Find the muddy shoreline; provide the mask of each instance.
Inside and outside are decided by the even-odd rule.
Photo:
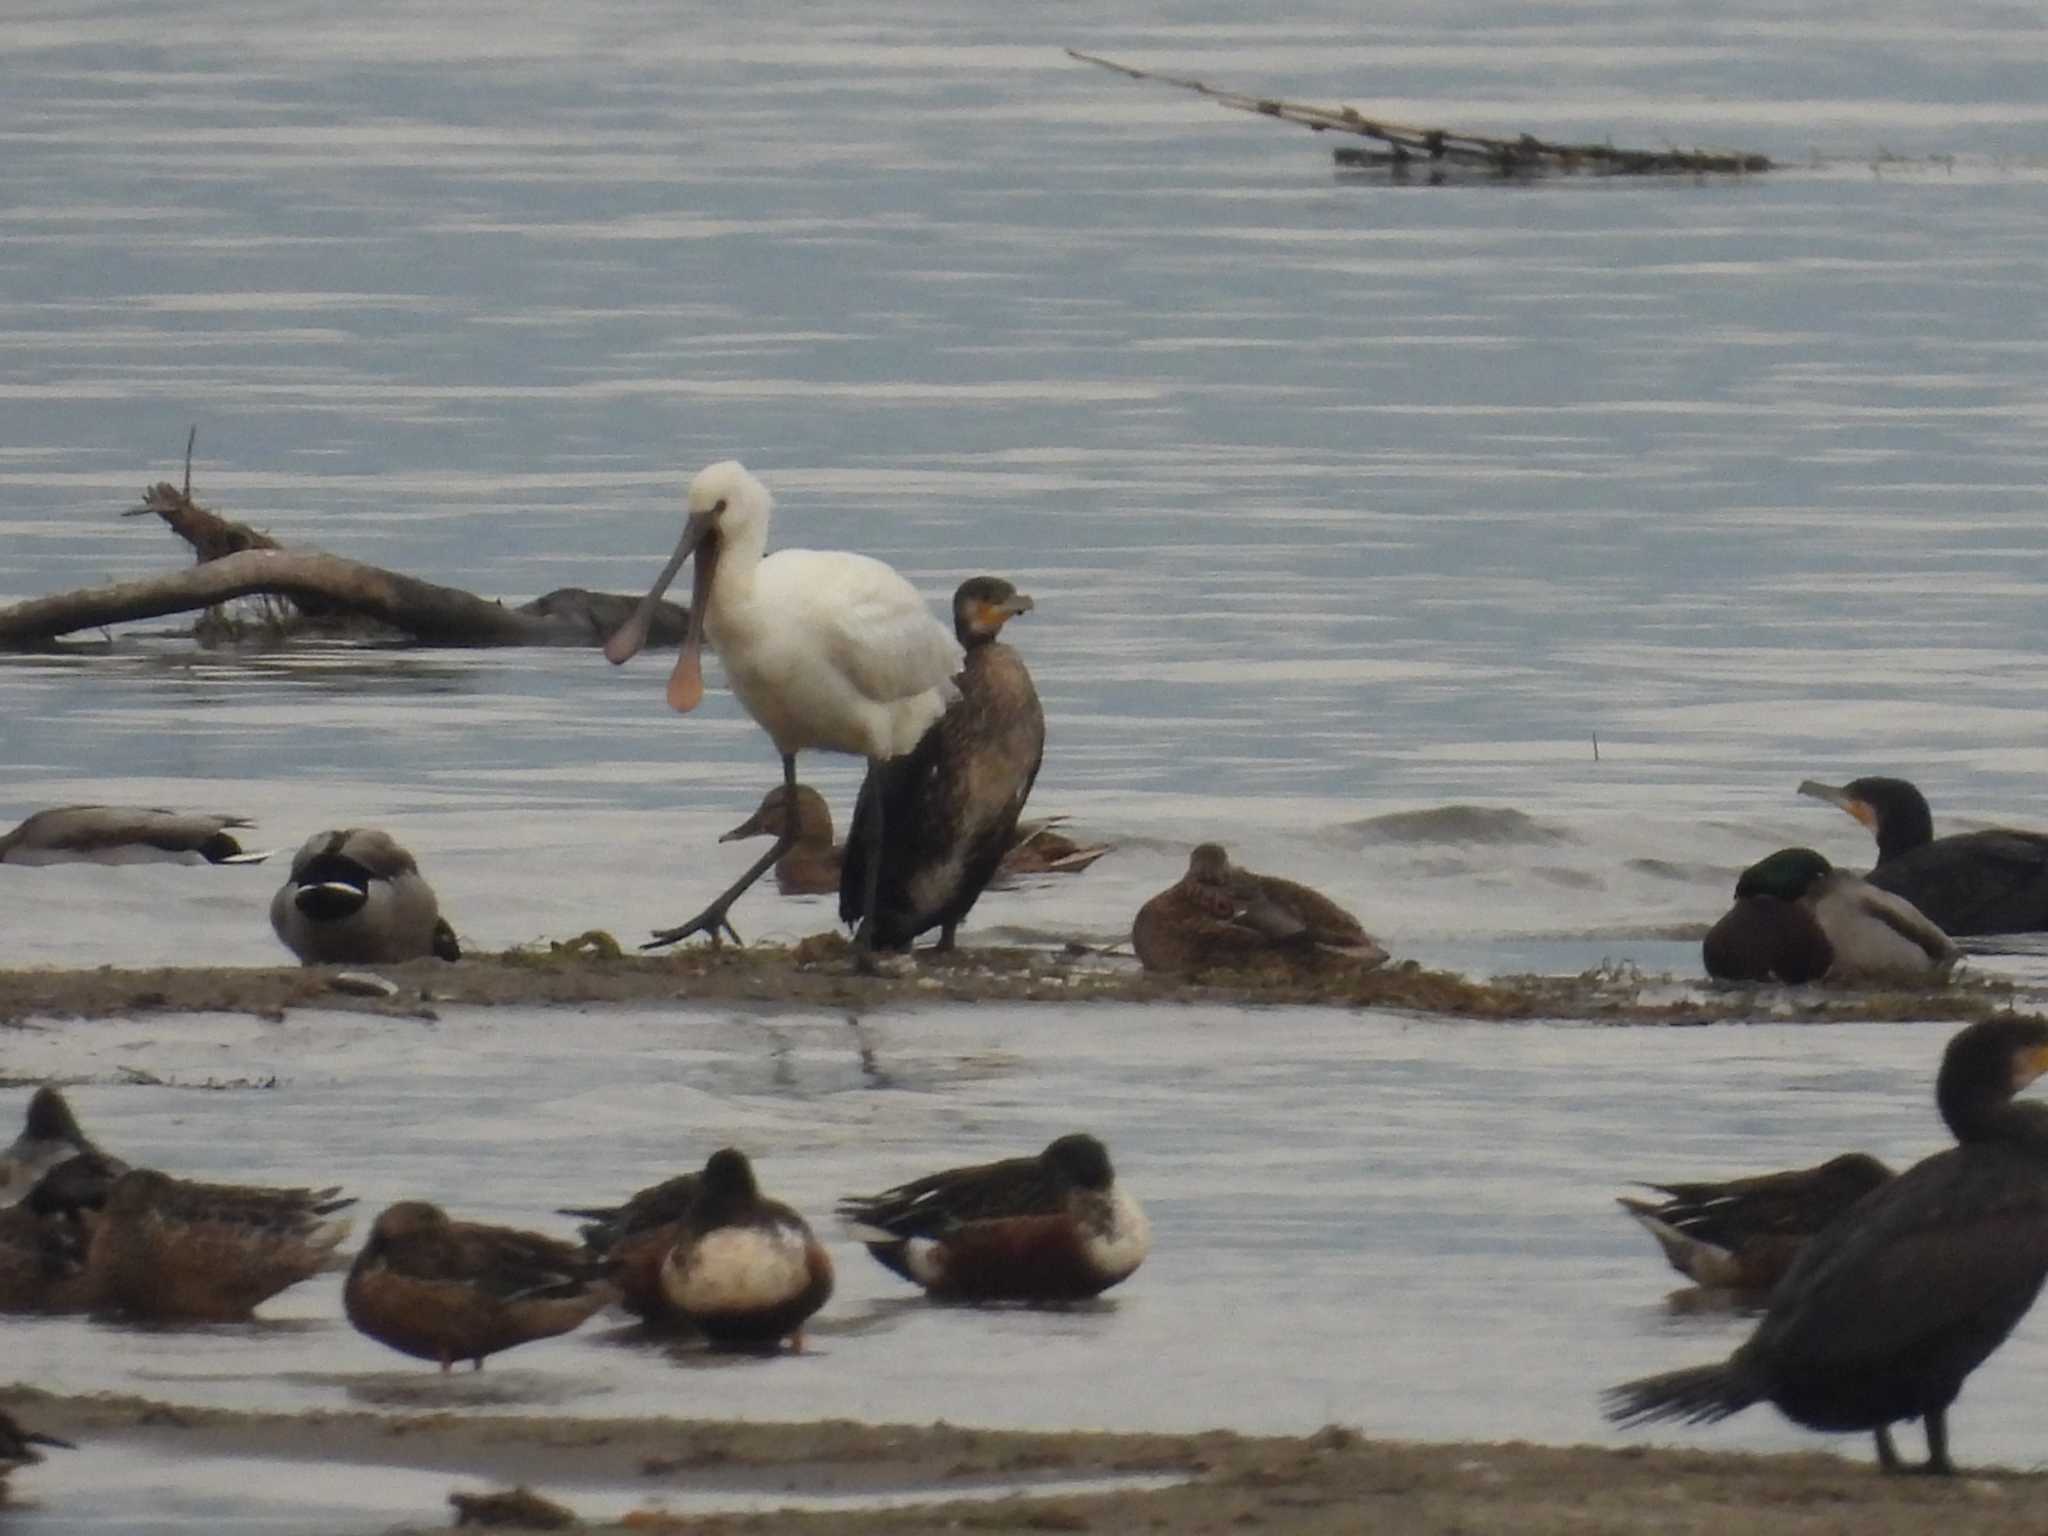
[[[1361,1530],[1499,1536],[1662,1532],[1919,1533],[1938,1521],[1950,1536],[2039,1531],[2048,1478],[1987,1467],[1953,1480],[1882,1476],[1867,1462],[1823,1452],[1765,1455],[1645,1448],[1548,1447],[1523,1443],[1431,1444],[1377,1440],[1336,1425],[1305,1437],[1000,1432],[936,1424],[764,1424],[675,1419],[579,1420],[457,1413],[256,1415],[185,1409],[133,1398],[64,1398],[18,1387],[0,1393],[0,1403],[33,1427],[77,1441],[76,1457],[119,1456],[124,1448],[251,1460],[320,1460],[447,1473],[450,1491],[523,1488],[573,1514],[577,1489],[602,1484],[627,1496],[628,1515],[571,1529],[859,1536],[928,1531],[1270,1532],[1314,1536]],[[937,1501],[907,1507],[680,1515],[665,1510],[665,1498],[721,1492],[766,1497],[928,1495]],[[1120,1490],[985,1498],[991,1488],[1100,1478],[1145,1484]],[[422,1509],[402,1530],[448,1529],[451,1509]],[[34,1501],[36,1467],[17,1472],[17,1497]]]
[[[843,937],[823,933],[792,946],[689,947],[663,954],[625,953],[611,936],[595,932],[561,943],[369,970],[331,967],[0,969],[0,1027],[34,1020],[212,1012],[249,1013],[273,1019],[296,1007],[430,1017],[438,1006],[751,1004],[854,1011],[952,1003],[1128,1003],[1242,1006],[1306,1005],[1385,1009],[1462,1019],[1545,1020],[1686,1025],[1753,1020],[1974,1020],[2009,1008],[2038,1009],[2042,1001],[1996,979],[1962,979],[1941,987],[1890,990],[1722,986],[1694,978],[1645,975],[1630,968],[1605,968],[1571,976],[1513,976],[1479,980],[1406,963],[1358,974],[1216,973],[1193,979],[1148,975],[1131,958],[1089,950],[980,947],[890,961],[890,975],[854,975]]]

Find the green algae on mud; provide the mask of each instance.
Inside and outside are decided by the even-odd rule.
[[[393,986],[387,995],[336,982],[364,969],[292,966],[0,971],[0,1021],[236,1011],[274,1018],[303,1007],[428,1017],[438,1004],[470,1006],[667,1003],[741,1003],[855,1010],[960,1003],[1138,1004],[1337,1007],[1467,1019],[1694,1024],[1764,1020],[1966,1022],[2034,1002],[2002,980],[1963,977],[1942,986],[1893,990],[1721,985],[1609,966],[1570,976],[1503,976],[1484,981],[1403,962],[1365,973],[1340,967],[1318,974],[1216,971],[1189,978],[1149,975],[1127,957],[1084,948],[979,947],[893,960],[884,976],[857,976],[844,938],[825,932],[792,945],[695,946],[656,956],[627,952],[609,935],[595,932],[561,942],[374,969]]]

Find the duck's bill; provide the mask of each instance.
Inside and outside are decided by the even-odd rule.
[[[1876,818],[1874,810],[1865,802],[1853,795],[1844,787],[1828,785],[1814,780],[1801,781],[1797,791],[1801,795],[1817,799],[1833,805],[1847,813],[1867,828],[1875,830]]]
[[[216,862],[223,864],[254,864],[264,862],[281,850],[271,849],[267,850],[246,851],[223,857]]]

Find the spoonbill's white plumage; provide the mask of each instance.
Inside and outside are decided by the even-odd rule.
[[[622,664],[644,647],[654,607],[687,560],[696,556],[688,629],[666,693],[671,707],[686,713],[702,700],[701,647],[706,638],[723,662],[729,688],[770,737],[783,760],[785,786],[794,797],[796,753],[809,748],[861,755],[873,766],[910,751],[947,708],[962,649],[912,586],[886,564],[860,554],[792,549],[765,553],[772,498],[764,485],[736,461],[726,460],[701,470],[688,487],[686,524],[675,552],[634,615],[605,645],[608,660]],[[729,907],[794,842],[795,825],[789,822],[773,848],[695,919],[656,933],[648,948],[699,933],[734,932],[726,916]],[[855,941],[865,963],[867,929]],[[868,829],[878,848],[882,827]]]

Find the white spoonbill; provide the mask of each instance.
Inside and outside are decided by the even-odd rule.
[[[862,755],[873,768],[912,749],[955,694],[950,680],[961,664],[961,647],[912,586],[886,564],[857,553],[790,549],[764,554],[772,506],[769,490],[737,461],[726,460],[700,470],[689,486],[684,530],[674,553],[632,618],[606,642],[607,660],[620,665],[643,648],[656,604],[690,556],[696,557],[688,626],[667,690],[668,703],[678,712],[692,711],[703,698],[700,651],[706,637],[722,659],[729,687],[752,718],[768,733],[781,757],[786,790],[796,795],[796,753],[813,748]],[[740,879],[688,922],[655,933],[647,948],[668,944],[697,933],[738,935],[727,919],[728,908],[793,844],[797,825],[787,817],[781,837]],[[869,827],[869,872],[879,872],[883,827],[878,816]],[[857,964],[871,967],[871,919],[856,933]],[[875,910],[872,888],[864,911]]]

